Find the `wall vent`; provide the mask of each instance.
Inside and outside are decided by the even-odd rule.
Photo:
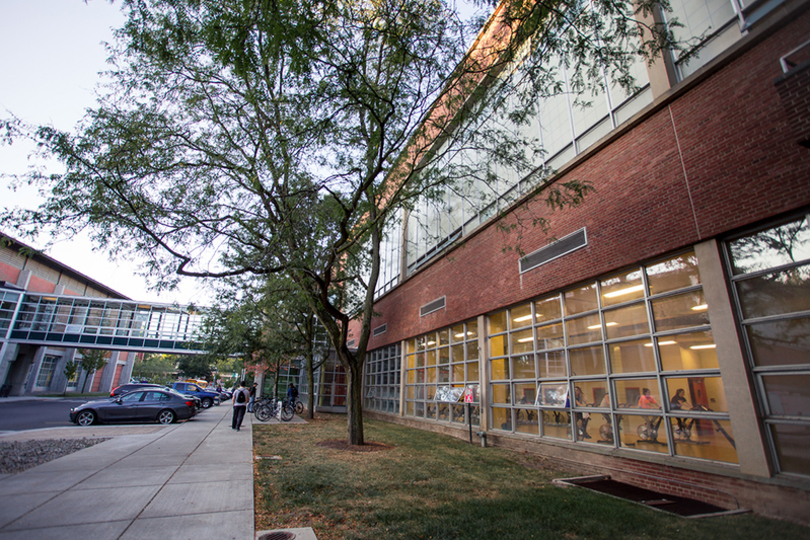
[[[387,328],[387,324],[383,324],[383,325],[377,327],[373,329],[373,336],[377,336],[382,334],[386,332]]]
[[[587,239],[586,228],[581,229],[558,240],[523,257],[519,261],[520,273],[523,273],[584,247],[587,246]]]
[[[439,310],[445,308],[445,298],[444,296],[440,298],[429,303],[425,305],[420,308],[420,317],[424,316],[428,314]]]
[[[347,341],[347,348],[353,348],[355,345],[355,341],[354,339]]]

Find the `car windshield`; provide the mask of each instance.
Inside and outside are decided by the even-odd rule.
[[[166,388],[167,393],[168,392],[184,398],[186,397],[184,394],[172,388]]]

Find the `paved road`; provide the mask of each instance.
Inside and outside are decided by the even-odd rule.
[[[69,422],[69,409],[89,400],[85,399],[50,399],[38,399],[8,400],[0,399],[0,431],[17,431],[74,425]]]

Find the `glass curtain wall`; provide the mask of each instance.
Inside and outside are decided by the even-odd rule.
[[[399,345],[391,345],[368,353],[365,372],[365,388],[364,409],[396,414],[400,412],[401,353]]]
[[[810,445],[810,227],[807,215],[731,240],[726,244],[732,284],[749,363],[758,393],[762,416],[777,471],[788,474],[810,475],[810,455],[807,450]]]
[[[653,100],[644,60],[640,57],[631,69],[638,89],[630,94],[618,86],[610,84],[603,72],[599,83],[603,89],[587,94],[577,94],[570,85],[568,69],[558,57],[547,62],[560,84],[560,92],[544,96],[538,106],[538,115],[526,124],[501,126],[507,131],[512,131],[539,141],[544,152],[534,157],[534,167],[544,167],[548,170],[558,169],[627,120]],[[407,264],[409,274],[451,242],[511,205],[515,200],[544,180],[544,174],[533,174],[520,179],[513,170],[503,166],[492,165],[498,178],[494,181],[485,181],[481,178],[460,180],[458,185],[446,189],[443,197],[419,200],[407,218]],[[445,167],[449,165],[472,166],[484,160],[491,161],[491,157],[467,149],[454,151],[449,144],[438,153],[446,157],[436,167]],[[504,76],[518,93],[529,85],[526,75],[519,67]],[[516,107],[520,97],[515,95],[508,99],[512,108]],[[499,122],[494,118],[487,118],[484,122]]]
[[[405,415],[450,423],[480,425],[480,413],[478,327],[477,321],[472,320],[467,322],[407,340],[405,347],[406,376],[405,389]]]
[[[682,80],[696,71],[742,37],[740,26],[742,21],[741,8],[743,1],[733,0],[674,0],[670,2],[671,12],[665,13],[665,20],[670,21],[676,20],[679,24],[670,27],[676,40],[688,46],[697,46],[698,50],[691,56],[687,54],[688,50],[674,54],[674,60],[679,79]]]
[[[653,453],[737,463],[737,457],[706,304],[695,254],[689,251],[646,266],[637,267],[488,316],[488,340],[492,429],[523,434]]]

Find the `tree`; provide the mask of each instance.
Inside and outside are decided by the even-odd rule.
[[[99,349],[78,349],[77,351],[82,357],[80,361],[81,368],[85,375],[82,387],[82,393],[84,393],[88,378],[97,370],[104,367],[107,362],[106,356],[107,352]]]
[[[212,379],[212,367],[210,359],[203,355],[182,355],[177,360],[177,370],[184,378],[201,379]]]
[[[208,336],[206,347],[214,356],[240,351],[246,362],[260,366],[265,374],[273,376],[274,394],[278,395],[279,375],[284,368],[288,368],[301,359],[310,384],[307,412],[309,419],[313,418],[314,408],[314,374],[329,354],[324,335],[317,335],[318,324],[316,318],[291,281],[280,275],[272,275],[250,282],[240,281],[221,288],[216,307],[210,310],[204,322],[203,335]]]
[[[37,211],[17,213],[15,223],[36,227],[50,224],[67,233],[90,227],[97,242],[115,254],[124,249],[148,256],[145,271],[162,277],[157,286],[170,286],[176,274],[215,278],[286,273],[324,329],[348,377],[348,439],[351,444],[363,444],[362,377],[373,312],[374,290],[380,271],[380,247],[388,222],[421,197],[440,199],[446,188],[470,195],[483,207],[490,202],[484,190],[506,172],[524,177],[533,171],[537,189],[553,205],[577,204],[588,188],[576,182],[551,183],[536,160],[543,150],[537,138],[518,129],[536,112],[538,96],[559,93],[554,67],[561,62],[573,68],[572,82],[578,90],[605,83],[591,75],[604,69],[613,80],[630,87],[629,64],[639,50],[652,55],[671,42],[664,28],[653,24],[642,31],[631,15],[633,7],[624,0],[504,1],[469,54],[467,28],[445,0],[324,1],[303,3],[293,0],[123,0],[128,18],[112,51],[112,86],[73,135],[47,127],[29,130],[17,120],[4,121],[8,139],[28,134],[66,166],[65,174],[32,176],[46,185],[50,197]],[[351,320],[361,322],[354,349],[347,347]],[[635,9],[648,13],[658,2],[643,0]],[[545,60],[552,56],[561,60],[549,67]],[[474,153],[476,160],[456,158]]]
[[[173,380],[177,367],[177,358],[171,355],[161,354],[148,354],[148,353],[136,358],[131,377],[141,380],[147,380],[152,383],[167,384]]]
[[[66,362],[63,372],[66,378],[65,396],[67,392],[67,385],[73,378],[76,374],[79,368],[79,363],[73,360]]]

